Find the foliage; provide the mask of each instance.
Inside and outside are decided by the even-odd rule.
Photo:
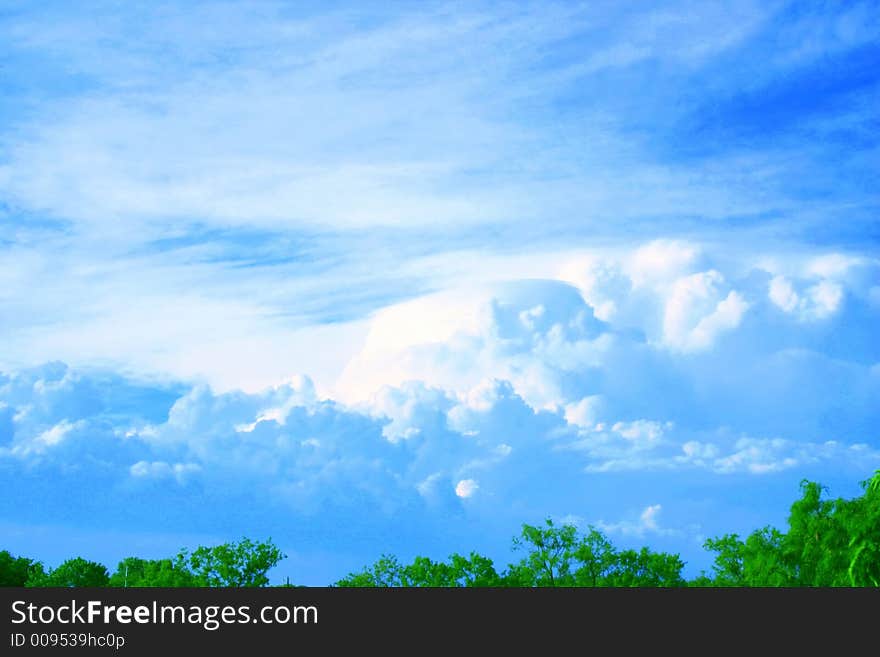
[[[801,497],[791,505],[787,533],[768,527],[755,531],[743,541],[733,534],[706,541],[705,548],[716,553],[712,577],[697,578],[702,585],[775,587],[782,586],[830,587],[843,586],[880,586],[880,470],[870,481],[864,482],[865,494],[852,500],[823,498],[824,489],[816,482],[802,481]]]
[[[866,492],[863,497],[856,500],[847,510],[852,528],[848,544],[850,559],[847,569],[849,584],[853,586],[880,586],[880,468],[869,481],[862,482]]]
[[[403,569],[396,557],[392,555],[382,555],[378,561],[371,567],[366,568],[361,572],[349,574],[346,578],[337,583],[337,586],[348,587],[389,587],[404,586]]]
[[[196,577],[187,569],[175,564],[171,559],[147,560],[134,557],[129,557],[120,562],[116,570],[110,578],[110,585],[116,587],[192,587],[197,585]]]
[[[450,558],[450,563],[452,567],[455,581],[459,586],[474,587],[485,587],[498,586],[502,584],[502,579],[495,569],[492,560],[475,552],[471,552],[467,558],[454,553]]]
[[[341,587],[474,587],[497,586],[501,584],[501,579],[495,570],[492,560],[473,552],[467,557],[457,554],[452,554],[446,562],[438,562],[422,556],[417,556],[411,564],[404,566],[393,555],[384,555],[374,564],[359,572],[350,574],[335,584]]]
[[[569,586],[574,584],[574,576],[572,572],[575,562],[575,552],[578,541],[577,530],[574,525],[555,526],[551,518],[545,521],[545,526],[541,527],[524,524],[520,535],[513,540],[514,550],[524,552],[526,556],[517,564],[509,566],[508,579],[510,585],[527,586]]]
[[[193,574],[194,586],[211,587],[257,587],[266,586],[269,582],[267,572],[286,556],[270,540],[263,542],[254,542],[246,538],[234,543],[226,543],[212,547],[202,546],[190,553],[184,549],[178,554],[174,564],[176,569]]]
[[[687,586],[681,572],[685,565],[679,555],[659,552],[654,552],[644,546],[639,550],[628,550],[618,553],[616,563],[605,580],[599,584],[603,586],[628,587],[678,587]]]
[[[22,558],[15,558],[7,552],[0,553],[0,582],[10,586],[57,587],[252,587],[265,586],[269,583],[267,572],[285,556],[271,541],[255,542],[245,538],[235,543],[226,543],[211,547],[201,546],[191,553],[183,550],[173,559],[148,560],[132,557],[122,559],[113,575],[109,575],[105,566],[79,557],[67,560],[55,569],[46,572],[41,564]]]
[[[436,562],[424,557],[416,557],[410,565],[403,565],[393,556],[385,555],[374,564],[337,582],[337,586],[417,586],[440,587],[473,586],[539,587],[610,586],[683,586],[685,582],[680,573],[684,565],[678,555],[651,552],[648,548],[618,552],[601,532],[591,527],[586,535],[580,535],[576,527],[568,524],[556,525],[550,518],[541,526],[523,525],[520,535],[514,539],[514,549],[525,556],[499,575],[490,558],[472,552],[467,558],[454,553],[446,562]]]
[[[526,556],[517,564],[511,565],[507,572],[507,584],[515,586],[585,586],[589,587],[682,586],[686,583],[681,574],[684,564],[678,555],[654,552],[649,549],[617,551],[603,533],[591,526],[586,535],[579,535],[574,525],[557,526],[548,518],[543,527],[524,525],[521,534],[514,542],[514,549],[526,552]]]
[[[108,587],[110,582],[106,567],[99,563],[87,560],[81,557],[76,557],[65,561],[56,568],[47,573],[40,569],[33,571],[25,586],[34,587]]]
[[[743,586],[745,582],[744,565],[744,556],[745,546],[736,534],[729,534],[718,538],[705,540],[704,548],[716,553],[714,564],[714,580],[707,577],[698,578],[701,584],[713,584],[720,587],[735,586]]]
[[[25,586],[29,579],[37,579],[45,576],[44,570],[42,564],[24,557],[15,557],[9,552],[4,550],[0,552],[0,586],[7,587],[20,587]]]

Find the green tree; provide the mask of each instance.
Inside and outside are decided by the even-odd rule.
[[[687,586],[682,574],[684,564],[679,555],[661,552],[655,552],[646,547],[637,550],[626,550],[619,553],[617,562],[608,579],[608,584],[612,586],[643,587],[678,587]]]
[[[500,586],[502,581],[494,566],[492,560],[475,552],[471,552],[468,557],[457,554],[452,554],[449,560],[453,578],[457,585],[468,587],[485,587]]]
[[[24,557],[15,557],[9,552],[5,550],[0,551],[0,586],[9,587],[24,587],[30,578],[36,579],[45,575],[42,564]]]
[[[116,570],[110,577],[110,585],[114,587],[192,587],[197,585],[197,581],[194,575],[186,568],[175,564],[171,559],[147,560],[134,557],[128,557],[120,562]]]
[[[771,526],[752,532],[743,542],[736,534],[729,534],[716,539],[708,539],[704,544],[705,548],[716,553],[713,568],[712,579],[704,576],[694,581],[691,585],[704,586],[733,587],[751,586],[758,587],[774,587],[794,585],[794,578],[786,552],[784,535]]]
[[[577,586],[597,587],[609,585],[610,577],[619,561],[617,552],[607,537],[595,528],[590,527],[587,535],[582,537],[575,549],[574,556],[578,565],[574,573],[574,581]]]
[[[786,535],[775,528],[766,527],[751,533],[745,542],[744,563],[745,585],[756,587],[770,587],[793,586],[798,584],[786,546]]]
[[[745,543],[739,539],[738,534],[728,534],[719,538],[706,540],[703,545],[704,549],[715,552],[713,571],[714,577],[700,580],[699,584],[726,587],[737,587],[745,585],[745,574],[744,561]]]
[[[705,547],[716,553],[712,579],[700,579],[694,583],[722,586],[880,586],[880,470],[870,481],[862,482],[866,493],[854,499],[825,499],[825,490],[819,483],[801,481],[801,496],[791,505],[786,533],[770,527],[754,531],[743,542],[734,534],[706,541]]]
[[[232,542],[210,547],[201,546],[192,552],[183,549],[175,559],[174,568],[180,571],[192,573],[194,586],[211,587],[262,587],[270,583],[266,573],[286,556],[269,540],[262,542],[256,542],[244,538],[237,542]]]
[[[466,587],[498,586],[502,582],[491,560],[472,551],[468,558],[458,554],[452,554],[446,562],[435,561],[427,557],[417,556],[411,564],[403,566],[394,555],[384,555],[371,566],[365,568],[361,571],[350,574],[334,585],[342,587]]]
[[[351,573],[343,579],[338,581],[335,585],[341,587],[399,587],[408,585],[405,569],[394,555],[382,555],[372,566],[355,573]]]
[[[839,586],[847,584],[849,529],[843,521],[846,514],[844,509],[849,503],[845,500],[828,500],[821,498],[825,489],[816,482],[802,481],[801,486],[802,496],[792,504],[789,519],[789,529],[782,542],[783,558],[794,584],[801,586]]]
[[[77,557],[66,561],[47,573],[34,571],[27,581],[26,586],[33,587],[105,587],[109,585],[109,577],[106,567],[102,564]]]
[[[573,525],[568,524],[556,526],[551,518],[547,518],[543,526],[523,525],[520,535],[513,540],[513,550],[526,553],[520,562],[509,567],[507,575],[508,583],[517,586],[574,586],[574,577],[572,572],[577,546],[577,528]]]
[[[687,584],[681,574],[684,564],[679,555],[652,551],[648,549],[617,551],[605,535],[594,527],[590,527],[587,535],[580,535],[573,525],[556,526],[550,518],[540,527],[524,525],[520,536],[514,540],[514,549],[526,552],[518,564],[511,564],[503,579],[507,586],[683,586]]]
[[[841,509],[843,520],[849,530],[847,576],[848,583],[852,586],[880,586],[880,469],[878,469],[870,480],[862,482],[865,492],[861,498]]]
[[[417,556],[411,564],[404,567],[402,571],[403,586],[418,587],[453,587],[458,585],[453,568],[447,563],[434,561],[427,557]]]

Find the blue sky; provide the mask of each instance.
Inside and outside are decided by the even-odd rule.
[[[624,7],[619,3],[12,2],[0,5],[0,308],[0,524],[5,547],[55,563],[75,553],[112,564],[125,555],[160,556],[202,543],[271,536],[289,555],[275,576],[309,584],[327,583],[387,552],[435,556],[478,548],[505,565],[517,527],[546,517],[603,527],[616,543],[679,551],[693,575],[708,562],[699,545],[708,536],[783,523],[801,478],[819,479],[839,495],[852,495],[880,463],[880,257],[878,251],[880,8],[874,3],[669,3]]]

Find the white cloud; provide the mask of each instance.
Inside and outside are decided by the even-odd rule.
[[[625,520],[613,523],[598,521],[597,526],[607,533],[628,536],[643,537],[647,534],[672,535],[681,533],[677,530],[660,527],[659,517],[663,507],[659,504],[653,504],[644,508],[640,513],[637,521]]]
[[[569,424],[583,428],[593,428],[597,423],[602,403],[602,398],[598,395],[584,397],[584,398],[577,402],[569,404],[565,406],[565,419]]]
[[[350,228],[470,223],[501,218],[516,207],[496,191],[456,190],[449,183],[471,167],[488,167],[520,152],[527,133],[524,127],[498,118],[498,108],[530,90],[526,83],[498,85],[496,77],[533,59],[532,48],[505,48],[505,43],[548,43],[576,28],[561,18],[572,12],[560,6],[525,21],[509,10],[490,20],[478,10],[457,16],[434,9],[418,15],[384,15],[369,29],[354,30],[327,17],[296,21],[280,12],[243,11],[234,22],[209,10],[196,17],[177,11],[150,16],[151,30],[129,25],[139,36],[136,49],[127,47],[132,41],[90,24],[81,26],[86,33],[98,33],[89,45],[62,31],[51,47],[69,47],[67,66],[95,81],[97,89],[63,101],[63,114],[50,105],[10,149],[11,166],[3,168],[0,186],[18,202],[90,225],[111,228],[117,219],[144,228],[194,216],[218,226]],[[225,52],[223,59],[203,53],[213,64],[209,75],[202,60],[162,37],[175,20],[228,35],[212,46]],[[421,66],[431,74],[413,75]]]
[[[718,447],[711,443],[703,443],[691,440],[682,444],[682,451],[686,458],[702,464],[705,459],[714,459],[718,454]]]
[[[40,443],[46,447],[50,447],[56,445],[61,442],[75,425],[65,420],[38,435],[35,439],[35,443]]]
[[[857,443],[846,445],[833,440],[822,443],[805,443],[782,439],[761,439],[745,437],[738,440],[729,454],[715,458],[711,463],[710,468],[718,473],[748,472],[754,474],[766,474],[830,460],[839,460],[858,462],[862,459],[869,461],[876,461],[880,452],[863,443]]]
[[[807,276],[836,280],[846,280],[857,269],[870,263],[865,257],[842,253],[828,253],[811,259],[804,268]]]
[[[509,380],[534,407],[541,408],[567,401],[560,388],[559,376],[566,371],[575,371],[601,351],[603,327],[574,288],[559,281],[533,280],[511,282],[430,296],[382,310],[373,321],[363,350],[348,364],[335,389],[340,398],[350,401],[367,400],[384,385],[399,386],[408,381],[422,381],[462,395],[488,379]]]
[[[647,530],[656,531],[659,529],[658,524],[658,517],[662,508],[660,504],[647,506],[640,515],[640,521],[642,526]]]
[[[443,479],[443,474],[439,472],[435,472],[426,477],[425,479],[416,484],[416,488],[421,495],[426,497],[435,493],[440,481]]]
[[[823,280],[808,289],[807,294],[812,302],[811,315],[817,319],[824,319],[834,314],[839,308],[843,297],[843,293],[841,285],[827,280]]]
[[[139,461],[130,467],[130,472],[133,478],[149,478],[156,479],[173,478],[179,483],[183,483],[191,476],[200,472],[202,468],[198,464],[192,463],[169,463],[162,461],[155,461],[151,462],[143,461]]]
[[[611,428],[611,431],[617,434],[630,443],[635,447],[639,449],[651,449],[660,444],[665,433],[673,426],[671,422],[664,423],[642,419],[629,422],[615,422]]]
[[[472,497],[479,488],[478,482],[472,479],[465,479],[458,482],[455,488],[455,492],[458,497],[465,499]]]
[[[782,441],[758,441],[745,439],[738,442],[736,451],[726,456],[716,459],[713,466],[718,472],[727,473],[745,470],[755,474],[763,474],[793,467],[799,462],[796,458],[779,454],[780,449],[783,445]]]
[[[782,276],[777,275],[771,280],[768,295],[771,301],[786,313],[795,314],[800,321],[814,321],[826,319],[837,313],[841,306],[844,295],[842,284],[830,279],[823,279],[816,283],[803,289],[801,295],[796,291],[792,282]]]
[[[52,426],[31,436],[26,436],[14,442],[9,449],[10,454],[23,458],[28,458],[46,454],[56,449],[69,439],[70,434],[85,427],[85,423],[81,421],[72,422],[64,419]],[[23,423],[27,421],[27,412],[18,412],[13,419],[14,423]]]
[[[763,323],[774,300],[767,297],[766,281],[789,282],[797,300],[830,309],[840,288],[860,311],[870,314],[869,285],[853,267],[822,270],[834,279],[804,279],[802,261],[783,273],[762,265],[732,267],[697,245],[652,243],[639,253],[621,247],[597,260],[572,258],[570,283],[555,279],[513,280],[455,288],[383,308],[362,325],[362,339],[347,347],[354,354],[338,381],[319,388],[305,375],[246,391],[180,383],[135,382],[103,371],[79,371],[57,364],[0,377],[0,457],[51,465],[90,459],[134,479],[162,477],[190,481],[199,466],[198,484],[213,490],[259,491],[304,512],[315,512],[326,504],[347,505],[343,498],[371,500],[384,512],[420,503],[451,509],[460,502],[458,482],[473,480],[499,500],[525,500],[540,494],[546,472],[563,472],[554,486],[578,488],[593,475],[625,471],[743,473],[758,475],[818,466],[848,467],[877,460],[877,451],[863,431],[876,420],[876,357],[860,363],[862,344],[854,340],[852,354],[823,355],[823,335],[804,340],[799,322]],[[595,318],[588,296],[615,305],[606,322]],[[118,404],[140,398],[164,400],[157,411],[140,414],[131,410],[154,402]],[[725,341],[718,337],[735,329],[749,339]],[[638,261],[643,280],[634,284],[630,262]],[[756,307],[751,324],[742,322],[745,304]],[[320,354],[319,342],[302,347]],[[556,271],[560,262],[541,265]]]
[[[672,286],[664,311],[663,324],[664,341],[672,347],[686,351],[700,351],[711,347],[718,336],[737,327],[749,305],[737,291],[731,291],[723,298],[721,289],[724,282],[723,276],[715,270],[709,270],[678,279]]]
[[[626,261],[625,266],[634,287],[664,287],[688,274],[695,272],[703,257],[702,251],[698,245],[681,241],[667,240],[656,240],[636,249]]]
[[[869,462],[880,464],[880,450],[863,443],[844,444],[836,441],[814,442],[777,438],[769,439],[744,436],[722,446],[713,442],[694,440],[677,443],[670,441],[634,444],[609,441],[607,436],[600,435],[572,444],[573,448],[591,454],[593,461],[585,467],[587,472],[602,473],[633,471],[679,471],[693,469],[705,470],[718,474],[744,473],[761,475],[830,462],[853,465]]]
[[[731,291],[716,307],[711,314],[701,319],[691,332],[689,340],[692,347],[698,349],[705,349],[712,345],[719,334],[733,330],[740,324],[741,320],[749,305],[737,291]]]
[[[768,295],[771,301],[777,306],[786,312],[792,312],[798,307],[800,300],[799,296],[795,291],[790,281],[783,276],[774,276],[770,283]]]
[[[587,303],[591,306],[596,317],[604,321],[613,321],[620,310],[620,305],[632,291],[633,281],[623,270],[621,264],[611,257],[602,257],[590,254],[586,254],[571,260],[560,268],[558,275],[560,279],[576,286]]]
[[[413,438],[426,430],[442,429],[445,425],[447,409],[453,404],[442,390],[430,389],[419,383],[406,383],[400,388],[383,387],[374,395],[367,406],[373,416],[391,420],[383,427],[382,434],[392,442]]]
[[[401,514],[416,514],[420,522],[487,514],[511,523],[540,516],[563,501],[590,509],[610,509],[618,495],[595,493],[613,485],[612,472],[643,472],[660,486],[664,476],[680,483],[700,472],[761,476],[817,468],[823,471],[856,470],[880,466],[880,450],[864,441],[811,441],[793,438],[762,439],[701,426],[703,420],[679,413],[674,421],[620,416],[620,401],[604,393],[602,403],[587,395],[569,408],[537,409],[529,405],[510,381],[487,380],[458,395],[417,382],[387,389],[358,409],[315,397],[308,380],[300,377],[258,393],[216,392],[205,386],[164,388],[102,373],[80,373],[57,364],[0,377],[0,465],[7,473],[28,470],[86,486],[112,487],[135,505],[146,489],[152,497],[198,494],[234,507],[255,496],[284,516],[346,518],[348,522],[382,523]],[[652,503],[630,519],[604,525],[611,531],[639,537],[680,535],[662,523],[660,506]],[[61,440],[36,440],[54,431]],[[579,515],[608,512],[577,510]]]

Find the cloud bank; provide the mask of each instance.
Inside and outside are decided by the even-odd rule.
[[[766,264],[726,271],[699,245],[657,241],[603,260],[590,256],[560,265],[558,278],[521,280],[434,294],[383,309],[372,317],[363,345],[335,383],[336,396],[320,395],[308,375],[298,375],[259,392],[216,392],[204,385],[150,383],[96,370],[77,370],[59,363],[4,374],[0,380],[0,466],[16,489],[4,506],[9,515],[25,496],[40,493],[48,520],[95,512],[96,499],[104,499],[114,514],[155,504],[175,504],[177,522],[203,505],[205,530],[230,522],[238,527],[251,503],[288,518],[360,526],[411,523],[417,533],[480,522],[507,528],[547,513],[584,518],[633,539],[648,536],[684,544],[712,520],[708,517],[660,529],[658,511],[690,508],[686,486],[724,486],[727,479],[814,475],[854,481],[880,465],[880,439],[877,435],[880,373],[875,346],[866,337],[839,344],[838,331],[872,326],[879,312],[872,283],[879,266],[872,259],[813,257],[773,267]],[[832,286],[839,291],[832,311],[806,314],[779,300],[782,276],[794,291]],[[634,474],[656,484],[606,499],[599,492]]]

